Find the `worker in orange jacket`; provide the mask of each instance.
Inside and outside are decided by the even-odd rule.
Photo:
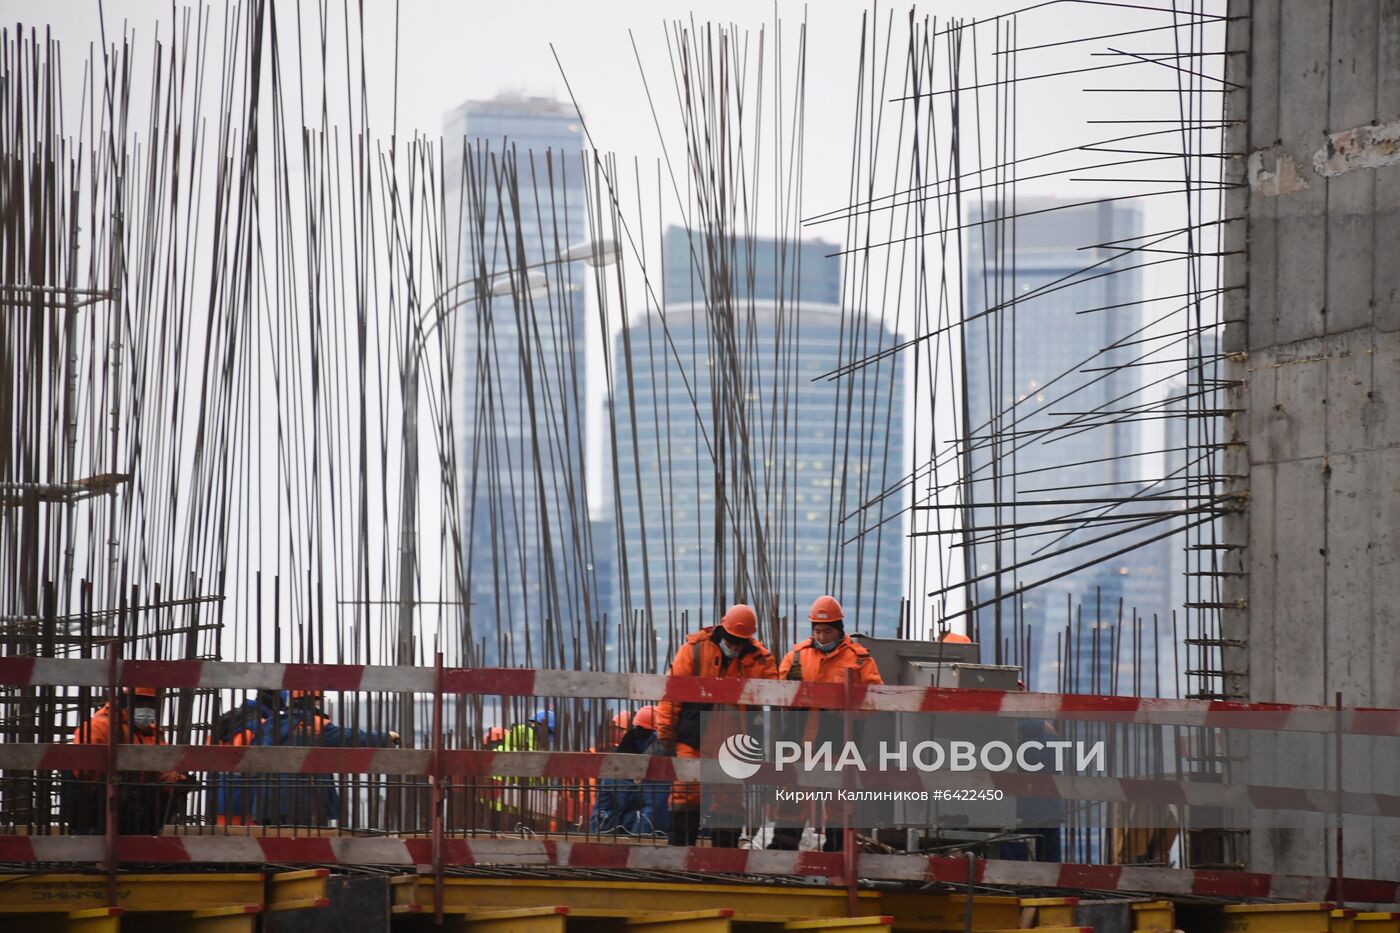
[[[756,639],[757,617],[753,607],[738,603],[727,610],[719,625],[703,628],[689,636],[674,657],[668,673],[678,676],[701,676],[728,679],[776,679],[777,670],[769,650]],[[657,725],[658,744],[664,753],[687,758],[700,758],[702,747],[712,759],[725,738],[747,730],[744,709],[716,710],[713,704],[665,701],[658,704]],[[673,845],[693,845],[698,837],[702,805],[700,784],[676,784],[671,794],[670,840]],[[732,817],[734,808],[741,805],[738,793],[711,796],[710,807],[716,813]],[[739,839],[738,829],[714,829],[711,834],[712,846],[736,847]]]
[[[178,771],[159,772],[122,772],[118,775],[117,802],[118,833],[125,835],[158,835],[177,803],[191,788],[190,778]],[[114,731],[116,744],[165,745],[159,729],[159,693],[154,687],[125,688],[118,696],[118,708],[114,711],[106,703],[74,731],[72,743],[106,746]],[[70,831],[76,834],[96,834],[104,831],[106,819],[105,774],[100,771],[75,772],[64,795]]]
[[[557,814],[565,829],[582,828],[587,829],[599,793],[597,778],[590,777],[576,782],[566,780],[559,796]],[[614,751],[633,724],[633,717],[629,711],[623,710],[614,715],[604,729],[600,730],[600,741],[586,750],[591,754],[597,754],[601,748],[606,751]],[[654,730],[655,706],[643,707],[650,724],[649,728]]]
[[[808,614],[813,636],[796,644],[785,656],[779,668],[780,679],[813,683],[846,683],[848,670],[852,672],[853,684],[874,685],[884,684],[876,663],[865,648],[851,640],[844,630],[844,613],[838,600],[828,594],[815,600]],[[792,718],[801,725],[803,741],[816,742],[819,734],[832,733],[832,728],[825,728],[821,711],[811,711]],[[777,826],[768,847],[772,849],[797,849],[801,836],[801,828]],[[843,845],[843,835],[838,827],[827,825],[824,851],[840,851]],[[777,814],[780,821],[791,821],[797,817],[796,813],[780,809]],[[839,734],[833,734],[832,739],[840,742]]]

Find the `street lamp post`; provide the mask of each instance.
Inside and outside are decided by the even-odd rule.
[[[408,337],[411,343],[406,352],[402,386],[403,418],[400,536],[399,611],[397,646],[397,665],[410,666],[415,663],[415,645],[413,620],[416,573],[416,509],[418,478],[418,442],[417,419],[419,364],[428,338],[453,311],[487,297],[511,294],[519,287],[514,273],[497,278],[485,292],[479,291],[445,307],[444,302],[464,287],[475,283],[471,280],[458,282],[436,297]],[[545,275],[531,272],[542,267],[583,260],[592,265],[609,265],[617,260],[617,245],[609,239],[578,244],[567,249],[561,255],[525,266],[526,280],[525,291],[530,292],[545,284]],[[400,704],[399,731],[405,745],[413,744],[413,702],[404,702]]]

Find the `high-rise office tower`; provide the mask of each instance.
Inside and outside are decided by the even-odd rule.
[[[1129,545],[1161,534],[1171,526],[1148,521],[1162,503],[1142,501],[1164,489],[1146,484],[1158,478],[1139,418],[1125,411],[1157,398],[1143,394],[1145,367],[1128,365],[1150,348],[1132,338],[1143,324],[1140,254],[1130,251],[1143,226],[1138,208],[1119,202],[1077,205],[1045,199],[1021,199],[1013,210],[997,201],[975,208],[968,218],[964,342],[966,389],[964,466],[973,532],[964,562],[986,661],[994,658],[995,644],[1030,634],[1034,688],[1108,692],[1113,680],[1106,639],[1095,650],[1095,625],[1116,625],[1121,604],[1126,628],[1133,609],[1169,628],[1171,604],[1169,540],[1158,540],[1115,555]],[[1071,622],[1071,643],[1056,643]],[[1041,522],[1009,532],[1008,525]]]
[[[897,334],[873,318],[840,308],[840,269],[830,244],[714,238],[672,227],[665,236],[665,309],[634,322],[617,336],[613,350],[619,517],[623,552],[618,563],[619,598],[627,609],[651,611],[660,632],[686,612],[690,628],[713,623],[730,601],[749,600],[766,622],[785,615],[804,636],[807,610],[814,597],[829,591],[844,602],[849,630],[893,636],[904,591],[902,498],[875,499],[902,476],[905,421],[903,371],[896,355],[836,380],[821,376],[895,345]]]
[[[483,649],[478,663],[570,663],[566,657],[543,657],[541,635],[546,620],[571,632],[579,619],[596,616],[585,478],[586,325],[583,263],[552,263],[587,236],[581,168],[582,127],[571,106],[551,99],[504,94],[488,101],[469,101],[447,115],[445,133],[448,205],[464,205],[461,277],[491,283],[497,293],[507,272],[520,284],[522,266],[533,269],[530,288],[478,298],[455,312],[457,365],[454,425],[458,446],[458,500],[462,505],[462,571],[474,641]],[[527,630],[532,642],[528,660],[524,644]]]

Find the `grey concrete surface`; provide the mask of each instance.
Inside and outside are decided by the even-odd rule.
[[[1246,221],[1229,226],[1231,244],[1243,253],[1226,261],[1227,283],[1242,286],[1226,304],[1227,317],[1243,320],[1227,328],[1223,349],[1236,354],[1230,378],[1241,380],[1232,432],[1239,445],[1227,453],[1226,470],[1250,496],[1247,514],[1227,522],[1225,532],[1246,575],[1227,584],[1227,601],[1245,600],[1248,608],[1223,614],[1223,635],[1246,646],[1226,653],[1227,689],[1251,700],[1331,704],[1339,691],[1347,706],[1400,706],[1400,633],[1397,629],[1400,574],[1400,303],[1400,169],[1393,126],[1400,118],[1400,0],[1230,0],[1229,13],[1244,18],[1229,28],[1227,77],[1246,87],[1227,96],[1228,116],[1247,121],[1232,136],[1241,155],[1231,177],[1248,183],[1226,207]],[[1250,868],[1260,871],[1329,874],[1335,869],[1333,827],[1253,833]],[[1347,819],[1343,852],[1348,876],[1400,878],[1400,824]],[[1345,760],[1343,784],[1349,790],[1370,786],[1373,764],[1362,756]],[[1277,167],[1286,159],[1305,183],[1281,183]],[[1334,781],[1328,763],[1311,761],[1296,766]]]

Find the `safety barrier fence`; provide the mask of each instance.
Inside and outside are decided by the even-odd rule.
[[[1353,903],[1395,904],[1400,901],[1400,882],[1350,878],[1341,879],[1295,875],[1122,866],[1079,865],[933,856],[795,852],[697,847],[662,847],[498,838],[480,840],[442,839],[436,862],[442,868],[481,866],[817,877],[841,885],[853,870],[858,879],[1080,890],[1239,899],[1269,898],[1302,901],[1348,900]],[[434,842],[429,838],[222,836],[117,837],[116,859],[124,863],[215,864],[292,864],[424,867],[434,863]],[[106,857],[102,837],[0,837],[0,863],[91,863]]]
[[[558,697],[688,702],[875,712],[965,712],[1002,717],[1187,726],[1400,737],[1400,709],[1147,698],[932,687],[875,686],[576,671],[450,668],[369,665],[285,664],[201,661],[118,661],[114,679],[107,660],[4,657],[0,659],[0,686],[211,688],[465,694],[551,698]]]
[[[622,753],[443,750],[440,768],[444,777],[490,776],[508,778],[547,778],[552,781],[579,782],[610,779],[711,784],[801,786],[811,789],[969,791],[999,791],[1007,797],[1133,803],[1141,805],[1263,809],[1320,813],[1343,813],[1380,817],[1400,817],[1400,795],[1343,792],[1340,803],[1334,791],[1261,785],[1201,783],[1171,779],[1143,779],[975,770],[962,772],[892,771],[853,775],[762,766],[754,775],[741,778],[730,775],[713,759],[685,759]],[[114,770],[125,772],[212,772],[254,774],[380,774],[425,777],[433,772],[432,750],[366,748],[175,746],[118,745]],[[0,746],[0,770],[101,772],[110,767],[106,747],[91,745],[31,744]]]
[[[103,774],[111,786],[119,772],[173,771],[239,774],[388,775],[425,782],[433,797],[431,834],[425,838],[249,835],[121,836],[41,835],[0,836],[0,862],[95,862],[108,866],[136,862],[430,865],[439,875],[448,867],[493,864],[823,876],[850,885],[858,878],[963,882],[1245,897],[1325,898],[1344,887],[1349,900],[1396,903],[1396,882],[1117,866],[977,860],[969,876],[969,861],[931,856],[822,853],[452,837],[442,818],[446,790],[470,777],[586,782],[608,779],[725,784],[794,784],[799,773],[777,771],[769,762],[743,781],[729,776],[715,759],[569,751],[501,752],[446,748],[439,719],[445,695],[691,702],[859,712],[969,713],[1018,720],[1034,718],[1091,723],[1162,725],[1359,736],[1400,736],[1400,710],[1027,693],[1015,691],[759,681],[569,671],[344,665],[0,657],[0,686],[89,688],[95,696],[137,686],[168,689],[280,689],[351,693],[430,694],[438,711],[430,749],[24,744],[0,746],[0,770]],[[799,780],[808,787],[997,789],[1009,796],[1138,804],[1400,817],[1398,795],[1146,778],[977,771],[886,772],[874,777],[802,773]]]

